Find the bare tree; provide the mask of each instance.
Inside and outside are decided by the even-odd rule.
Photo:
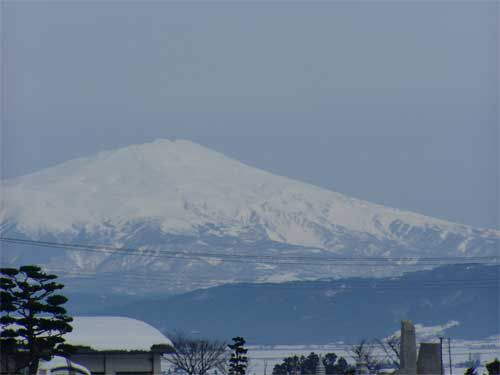
[[[350,350],[351,351],[351,355],[356,362],[357,363],[364,363],[371,372],[375,372],[379,370],[381,366],[380,362],[373,353],[373,344],[366,340],[362,340],[359,344],[352,346]]]
[[[177,369],[183,370],[190,375],[205,375],[210,369],[216,369],[223,373],[226,373],[226,366],[228,358],[227,345],[225,342],[214,341],[206,339],[192,339],[182,334],[177,334],[171,340],[175,349],[164,356],[165,360],[171,364]]]
[[[395,334],[383,340],[376,340],[382,350],[383,350],[387,357],[393,364],[396,368],[400,368],[400,335]]]

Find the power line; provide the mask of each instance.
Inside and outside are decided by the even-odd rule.
[[[278,257],[284,257],[288,259],[294,259],[301,260],[305,259],[320,260],[332,260],[334,261],[345,260],[349,261],[354,260],[358,261],[362,260],[381,261],[386,262],[424,260],[436,261],[459,260],[465,261],[472,260],[480,261],[478,260],[499,259],[500,256],[485,256],[463,257],[420,257],[416,256],[396,257],[371,257],[367,256],[359,257],[347,257],[335,256],[331,257],[319,256],[305,256],[281,255]],[[118,247],[103,245],[93,245],[58,242],[54,242],[4,237],[0,237],[0,241],[20,243],[36,245],[45,245],[57,247],[69,247],[76,248],[110,250],[115,251],[119,250],[124,251],[142,251],[147,250],[154,251],[154,249],[145,249],[125,247]],[[180,254],[182,255],[191,253],[197,255],[205,256],[228,257],[226,256],[234,257],[259,258],[276,258],[276,255],[265,255],[239,254],[233,254],[209,252],[177,251],[173,250],[163,251],[173,255]]]
[[[235,254],[199,251],[189,251],[131,248],[56,242],[39,241],[5,237],[0,237],[0,241],[8,243],[60,249],[75,251],[97,252],[105,254],[115,254],[153,258],[165,258],[179,260],[203,260],[203,258],[213,258],[223,262],[234,262],[245,263],[249,262],[282,265],[338,266],[346,266],[351,265],[372,267],[377,266],[414,266],[459,264],[499,260],[500,256],[461,257],[349,257],[300,256],[286,255],[267,255]],[[311,262],[303,262],[307,259]]]
[[[346,281],[345,279],[329,280],[322,279],[306,280],[294,280],[278,283],[265,280],[255,280],[255,278],[250,278],[246,279],[238,279],[239,286],[246,286],[250,287],[269,284],[268,285],[298,287],[319,289],[324,288],[328,289],[333,286],[344,287],[350,287],[365,286],[372,287],[398,285],[395,280],[388,280],[382,279],[379,281],[371,281],[358,279]],[[69,276],[94,277],[97,273],[101,276],[118,276],[122,278],[127,277],[142,277],[154,280],[178,280],[178,277],[172,278],[158,274],[146,273],[137,273],[131,270],[128,274],[123,271],[98,271],[94,272],[86,271],[77,271],[73,270],[69,271],[65,268],[58,268],[46,267],[47,271],[52,272],[62,272]],[[413,279],[401,285],[404,286],[410,286],[413,284],[420,286],[453,285],[467,284],[465,285],[497,283],[500,279],[498,278],[484,278],[482,279],[453,279],[431,280],[423,281],[417,284]],[[232,280],[232,278],[202,277],[196,275],[196,279],[209,281],[212,280]],[[157,271],[160,272],[169,272],[167,271]],[[252,284],[245,284],[247,282]]]
[[[252,352],[260,352],[259,355],[263,352],[267,352],[269,350],[263,349],[251,350],[253,349],[249,348],[249,354],[252,359],[259,360],[277,360],[286,358],[292,356],[303,356],[307,357],[308,354],[312,352],[316,354],[326,352],[332,352],[337,351],[338,357],[346,357],[351,356],[350,351],[355,344],[352,345],[352,346],[344,348],[336,348],[332,347],[326,348],[317,348],[304,350],[300,349],[291,349],[279,350],[283,353],[283,357],[276,354],[269,356],[264,356],[260,355],[256,357],[252,356]],[[371,354],[370,358],[379,359],[390,359],[390,357],[384,354],[380,353],[374,353],[376,354]],[[473,353],[482,355],[486,355],[497,354],[493,351],[483,351],[479,352],[475,351]],[[467,351],[466,351],[459,353],[454,353],[462,356],[472,353]]]
[[[212,278],[205,277],[200,279],[197,276],[196,281],[205,282],[204,286],[216,286],[223,285],[226,287],[250,288],[259,289],[266,288],[266,292],[277,290],[287,290],[299,292],[305,290],[310,290],[319,292],[340,291],[349,291],[359,289],[365,289],[389,291],[392,290],[409,290],[438,289],[442,290],[451,289],[494,289],[498,287],[498,279],[478,279],[474,280],[458,279],[451,279],[440,281],[398,284],[387,282],[372,283],[368,282],[363,283],[357,282],[353,284],[342,282],[333,282],[331,283],[302,281],[298,282],[273,283],[266,281],[256,281],[252,278],[245,281],[232,279]],[[114,282],[119,281],[123,282],[131,280],[135,280],[165,284],[171,284],[174,282],[182,282],[182,280],[148,274],[127,274],[112,272],[99,272],[99,282],[107,281]],[[98,273],[88,273],[71,271],[60,276],[64,278],[87,279],[96,277]],[[64,269],[50,269],[50,272],[65,271]],[[207,285],[207,282],[212,282],[214,285]]]
[[[293,345],[281,349],[277,343],[276,347],[257,346],[249,346],[249,351],[284,352],[296,350],[311,352],[319,351],[336,350],[350,349],[355,346],[359,346],[359,342],[340,343],[334,343],[322,345],[315,345],[305,346],[299,345],[296,347]],[[482,354],[488,354],[495,353],[497,346],[488,350],[483,349],[477,350],[469,346],[458,347],[452,344],[451,348],[453,353],[462,355],[471,353]],[[379,344],[365,344],[364,347],[374,350],[374,355],[378,355],[385,356],[385,353],[375,351],[379,349],[383,350]],[[435,343],[439,343],[439,336],[434,339]],[[424,340],[425,344],[430,341]],[[464,350],[457,351],[456,348]],[[417,341],[417,345],[421,342]]]
[[[222,262],[228,261],[230,262],[249,263],[247,258],[255,264],[263,263],[281,266],[286,265],[344,266],[349,265],[378,266],[383,264],[354,263],[354,261],[359,262],[373,261],[385,263],[408,258],[385,258],[381,257],[351,258],[324,257],[322,263],[284,262],[281,257],[265,255],[259,256],[248,254],[225,254],[209,252],[146,250],[135,248],[124,248],[66,243],[29,240],[16,238],[0,237],[0,241],[23,245],[56,248],[71,251],[79,251],[109,254],[119,254],[123,255],[173,259],[177,261],[200,261],[207,257],[215,257]],[[431,280],[413,285],[412,284],[394,285],[387,281],[375,282],[359,285],[359,281],[354,283],[350,281],[349,285],[330,285],[336,283],[336,280],[314,280],[314,285],[306,285],[307,280],[302,281],[299,287],[292,282],[272,284],[268,281],[262,281],[255,283],[255,279],[247,279],[253,284],[242,284],[247,287],[259,287],[263,284],[269,284],[276,288],[283,288],[297,290],[306,288],[332,290],[347,290],[363,288],[390,290],[457,287],[482,289],[495,288],[498,283],[498,279],[485,279],[469,280],[463,279]],[[162,276],[154,276],[150,273],[146,274],[128,274],[109,272],[104,276],[100,271],[99,276],[115,280],[131,279],[149,281],[167,282],[178,281],[178,279],[169,279]],[[487,257],[476,257],[464,258],[450,257],[420,258],[430,260],[456,259],[469,263],[472,259],[477,260],[494,259],[499,257],[489,256]],[[83,278],[95,277],[96,273],[77,271],[73,270],[69,272],[63,268],[66,277]],[[235,283],[240,284],[246,280],[234,280],[230,278],[211,278],[207,277],[203,279],[214,282]],[[338,260],[349,261],[353,263],[330,264],[326,265],[324,261],[336,261]],[[291,259],[320,259],[317,257],[299,256]],[[317,285],[324,283],[324,286]],[[261,258],[265,258],[257,263]],[[200,277],[196,278],[201,281]]]
[[[321,344],[311,345],[305,346],[304,350],[329,350],[333,348],[351,347],[359,344],[359,342],[348,342],[340,341],[327,344]],[[460,344],[453,344],[451,349],[473,349],[472,345],[485,342],[497,342],[500,347],[500,343],[497,338],[485,338],[478,341],[460,341],[459,340]],[[284,351],[288,350],[295,349],[293,345],[288,346],[286,345],[252,345],[248,347],[253,350],[274,351]],[[365,343],[365,347],[380,348],[380,344],[377,342],[369,342]],[[478,348],[482,350],[486,350],[486,348]],[[436,341],[440,338],[436,337],[435,339]],[[421,340],[417,340],[418,344]],[[426,338],[426,341],[421,342],[428,342]],[[492,347],[491,350],[495,350]],[[417,336],[418,339],[418,333]]]

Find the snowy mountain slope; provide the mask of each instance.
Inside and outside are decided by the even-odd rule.
[[[254,254],[313,253],[346,256],[406,256],[425,257],[498,255],[500,231],[488,229],[478,229],[374,204],[256,169],[189,141],[158,140],[152,143],[103,152],[92,157],[76,159],[42,171],[3,182],[0,221],[2,236],[56,241],[140,247],[146,249],[217,249],[223,251],[241,251]],[[149,267],[176,272],[187,268],[173,260],[142,257],[121,257],[116,254],[67,253],[63,255],[65,263],[89,271],[104,269],[111,271]],[[213,259],[209,262],[198,261],[190,265],[203,274],[208,267],[221,270],[225,267]],[[61,264],[62,254],[58,253],[45,254],[46,263]],[[246,276],[254,279],[257,266],[253,267]],[[294,270],[287,269],[283,274],[299,277]],[[276,276],[275,269],[262,274]],[[2,261],[13,261],[12,253]]]

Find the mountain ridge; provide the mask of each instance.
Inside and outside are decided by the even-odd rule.
[[[94,156],[72,160],[32,174],[2,181],[3,202],[0,211],[0,231],[3,236],[62,242],[106,245],[116,247],[136,247],[143,250],[180,249],[195,251],[214,249],[230,253],[239,250],[253,254],[297,254],[312,253],[359,257],[452,257],[497,256],[500,242],[500,231],[493,229],[479,229],[364,201],[245,165],[220,153],[188,141],[159,140],[150,143],[101,152]],[[127,269],[133,271],[134,263],[117,254],[66,253],[47,256],[46,264],[53,267],[62,262],[68,266],[92,271]],[[223,265],[200,260],[188,267],[180,265],[175,258],[170,262],[142,257],[136,266],[178,273],[187,272],[193,267],[214,275],[225,269]],[[277,277],[292,273],[299,279],[317,271],[292,271],[285,267],[277,267],[283,271],[276,276],[270,269],[266,277]],[[9,263],[21,258],[8,250],[1,261]],[[327,267],[318,273],[318,277],[327,276],[333,270]],[[250,265],[246,277],[256,273],[256,265]],[[231,267],[230,275],[242,272],[241,267]]]
[[[202,337],[226,339],[237,332],[253,343],[264,344],[325,344],[340,340],[350,342],[358,340],[388,337],[401,320],[408,319],[427,326],[441,325],[451,322],[446,333],[456,338],[478,339],[500,334],[500,325],[497,318],[499,311],[499,277],[500,267],[474,264],[464,264],[438,267],[432,270],[407,273],[399,277],[381,278],[346,278],[335,280],[298,281],[278,284],[270,283],[253,284],[243,283],[218,286],[167,297],[159,295],[144,298],[139,296],[126,301],[99,298],[100,303],[95,303],[95,298],[88,298],[85,303],[78,303],[80,297],[70,298],[69,310],[76,314],[125,316],[146,321],[166,333],[176,330],[187,333],[194,331]]]

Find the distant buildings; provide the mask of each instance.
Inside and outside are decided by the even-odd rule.
[[[66,338],[67,343],[79,347],[78,351],[70,357],[71,361],[78,363],[91,371],[92,375],[161,375],[161,356],[172,349],[172,342],[158,330],[148,324],[134,319],[118,317],[77,317],[72,324],[74,329]]]
[[[440,344],[430,343],[421,343],[417,359],[417,354],[415,328],[411,321],[401,321],[401,328],[400,351],[400,369],[395,372],[396,375],[438,375],[442,374],[441,348]]]

